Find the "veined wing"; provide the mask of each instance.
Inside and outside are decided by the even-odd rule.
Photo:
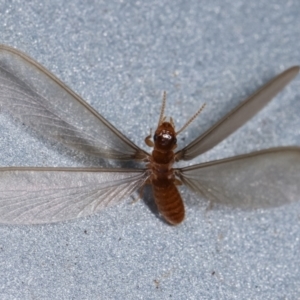
[[[102,210],[104,208],[118,203],[143,185],[149,176],[147,170],[121,169],[81,169],[75,168],[71,169],[63,168],[14,168],[0,168],[0,223],[17,224],[36,224],[62,221],[90,215]]]
[[[176,170],[176,174],[180,177],[181,181],[194,191],[210,201],[235,207],[246,208],[263,208],[274,207],[300,200],[300,148],[296,147],[283,147],[281,148],[273,148],[248,154],[196,165]]]
[[[177,160],[183,159],[184,160],[189,160],[209,150],[226,138],[249,120],[258,112],[279,92],[299,73],[299,66],[295,66],[290,68],[278,75],[245,100],[204,133],[184,148],[176,153]]]
[[[7,111],[15,118],[37,131],[45,137],[58,141],[68,147],[90,154],[100,157],[105,158],[128,160],[133,158],[140,159],[145,158],[148,154],[133,143],[122,134],[112,125],[100,115],[81,98],[41,65],[26,55],[15,49],[0,44],[0,108]]]

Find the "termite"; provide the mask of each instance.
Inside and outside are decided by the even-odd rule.
[[[202,197],[214,203],[219,203],[244,208],[274,207],[299,200],[300,190],[300,147],[281,147],[267,149],[242,155],[181,168],[174,168],[173,164],[181,160],[190,160],[209,150],[226,138],[250,119],[259,111],[299,73],[299,66],[291,67],[275,77],[188,145],[175,153],[177,137],[201,111],[204,105],[177,133],[172,118],[167,119],[164,115],[166,95],[164,94],[160,118],[152,140],[149,135],[145,140],[147,145],[154,148],[151,155],[133,143],[74,92],[41,65],[25,54],[8,46],[0,45],[0,111],[7,112],[16,120],[27,126],[45,138],[77,151],[83,155],[115,160],[145,162],[144,168],[101,168],[101,162],[93,168],[19,167],[0,167],[0,223],[17,224],[31,224],[57,222],[93,214],[112,204],[116,204],[147,184],[152,184],[155,202],[160,213],[169,224],[178,225],[184,220],[184,205],[176,185],[184,184]]]

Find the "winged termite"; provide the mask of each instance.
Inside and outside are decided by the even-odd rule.
[[[154,148],[151,155],[135,145],[63,83],[38,63],[19,51],[6,46],[0,46],[0,101],[1,111],[6,111],[16,119],[39,133],[45,137],[84,154],[107,159],[145,161],[145,167],[136,169],[108,168],[97,166],[93,168],[7,167],[0,168],[0,223],[25,224],[55,222],[89,215],[97,212],[108,206],[119,202],[147,183],[152,185],[156,204],[163,217],[171,224],[176,225],[184,219],[184,207],[176,185],[181,182],[203,197],[213,202],[245,208],[272,207],[299,200],[300,190],[300,148],[294,147],[273,148],[243,155],[182,168],[173,168],[173,163],[179,160],[190,160],[212,148],[245,123],[261,109],[299,73],[299,66],[290,68],[277,76],[238,106],[208,130],[183,149],[175,153],[176,136],[181,130],[176,133],[172,119],[167,122],[162,109],[158,127],[153,137],[154,143],[147,137],[145,142]]]

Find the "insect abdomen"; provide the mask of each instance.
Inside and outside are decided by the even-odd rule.
[[[185,215],[185,211],[182,199],[177,188],[173,182],[168,181],[168,182],[164,184],[161,182],[158,184],[152,183],[154,198],[159,211],[163,216],[166,220],[168,222],[173,225],[177,225],[183,221]]]

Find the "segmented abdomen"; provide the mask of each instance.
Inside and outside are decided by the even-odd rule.
[[[185,211],[182,199],[180,194],[178,190],[173,181],[167,180],[165,182],[159,181],[161,182],[152,182],[153,192],[155,200],[157,206],[159,211],[168,222],[173,225],[177,225],[183,221],[185,215]]]

